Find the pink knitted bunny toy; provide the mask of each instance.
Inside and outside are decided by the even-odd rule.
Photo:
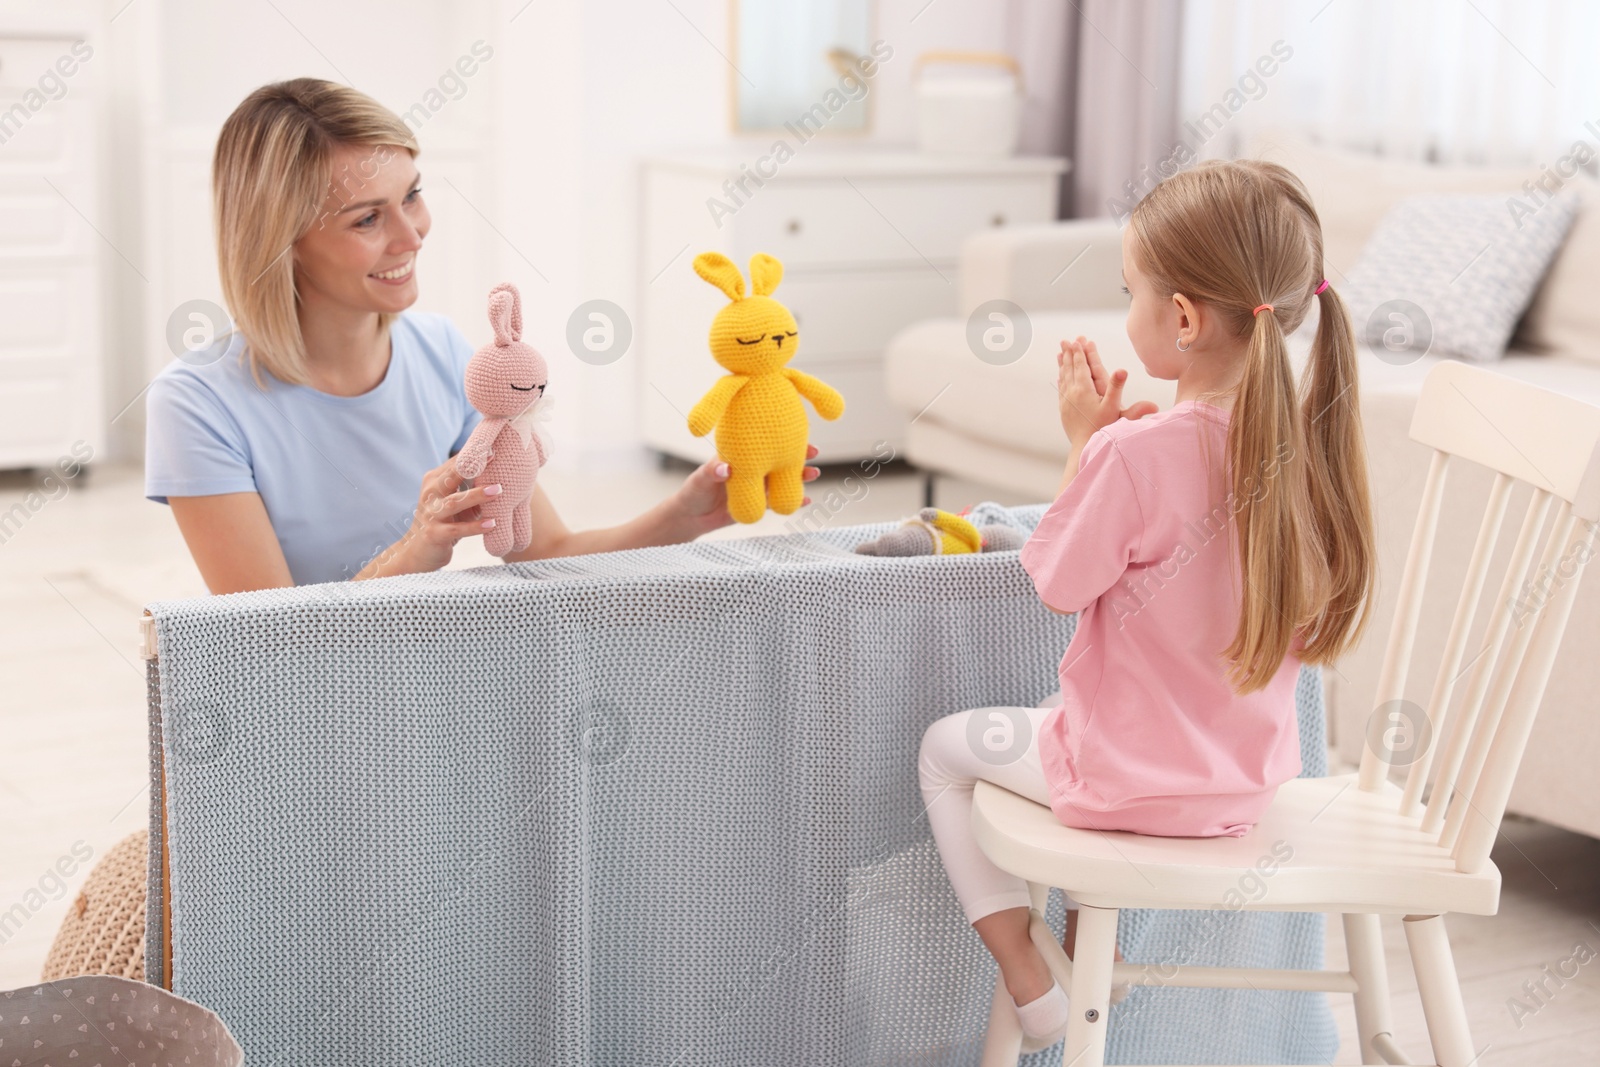
[[[500,283],[489,293],[489,317],[496,339],[478,350],[467,365],[464,385],[468,399],[483,417],[456,458],[457,472],[479,484],[499,483],[503,489],[480,506],[483,519],[495,519],[495,526],[483,534],[488,552],[499,557],[526,548],[532,539],[529,502],[540,467],[546,462],[546,450],[533,426],[534,411],[544,394],[548,377],[545,359],[532,347],[520,341],[522,326],[519,291],[510,283]]]

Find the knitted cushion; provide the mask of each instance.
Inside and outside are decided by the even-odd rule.
[[[79,975],[104,974],[142,981],[145,975],[144,958],[148,832],[142,829],[119,841],[93,868],[63,922],[45,962],[41,978],[46,982]]]

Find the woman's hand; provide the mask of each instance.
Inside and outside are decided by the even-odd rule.
[[[1150,401],[1140,401],[1127,408],[1121,408],[1122,389],[1128,376],[1124,368],[1108,374],[1093,342],[1081,336],[1072,341],[1062,340],[1058,355],[1058,404],[1062,426],[1076,454],[1094,432],[1122,418],[1137,419],[1156,412],[1158,407]]]
[[[693,471],[673,499],[674,508],[687,530],[687,538],[692,539],[704,533],[729,525],[734,521],[728,512],[726,487],[729,471],[727,463],[719,458],[714,458]],[[804,481],[811,482],[820,476],[820,469],[807,465],[802,473]],[[807,445],[806,460],[814,459],[819,454],[815,446]],[[810,497],[802,499],[802,506],[810,503]]]
[[[480,534],[494,525],[494,520],[482,520],[478,506],[501,490],[497,483],[461,490],[462,476],[457,469],[455,459],[450,458],[424,476],[411,526],[402,538],[383,552],[355,577],[360,579],[439,570],[451,561],[455,545],[464,538]]]
[[[726,463],[718,457],[696,468],[677,491],[642,515],[622,525],[596,530],[568,531],[541,488],[536,485],[531,499],[533,540],[525,551],[504,557],[507,562],[684,543],[733,522],[727,508],[726,483],[730,474]],[[804,481],[816,480],[821,471],[807,465],[803,471]],[[806,458],[815,458],[818,450],[808,445]]]

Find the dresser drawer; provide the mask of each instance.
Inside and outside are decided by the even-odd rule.
[[[962,243],[970,234],[996,226],[1047,221],[1054,218],[1056,184],[1053,178],[992,176],[979,178],[895,179],[847,178],[776,182],[758,190],[728,223],[740,263],[758,251],[775,255],[788,267],[918,263],[955,283],[954,265]]]
[[[69,86],[77,77],[90,49],[87,44],[70,37],[46,37],[0,36],[0,95],[15,97],[28,90],[64,94],[61,86]],[[54,79],[46,78],[46,86],[41,90],[40,79],[51,74]],[[47,107],[56,100],[48,100]]]
[[[75,367],[91,356],[86,350],[88,326],[98,309],[93,304],[93,280],[86,264],[49,265],[9,264],[0,259],[0,383],[44,377],[69,376],[68,366]]]
[[[88,263],[42,265],[37,262],[9,262],[0,257],[0,469],[50,464],[66,453],[75,439],[102,431],[92,330],[98,312],[92,273]]]
[[[92,216],[96,207],[92,202],[92,188],[87,180],[61,177],[48,184],[40,177],[22,178],[0,176],[0,259],[16,256],[39,257],[68,257],[84,255],[90,251],[90,242],[98,240],[78,210]]]
[[[775,295],[792,310],[800,327],[802,358],[837,360],[843,358],[879,360],[889,340],[904,327],[921,319],[953,315],[957,306],[954,287],[928,267],[903,271],[879,272],[788,273]]]
[[[57,175],[86,173],[90,164],[88,147],[92,138],[90,114],[83,101],[69,98],[48,101],[38,112],[29,112],[14,91],[0,89],[0,175],[49,175],[54,182]]]
[[[803,352],[791,365],[822,380],[840,392],[845,397],[845,410],[839,419],[830,422],[822,419],[808,403],[806,408],[810,426],[810,442],[820,450],[816,462],[832,464],[857,460],[869,456],[883,454],[878,444],[885,441],[898,454],[903,453],[905,432],[908,421],[905,414],[889,401],[882,363],[852,361],[844,362],[810,359]]]

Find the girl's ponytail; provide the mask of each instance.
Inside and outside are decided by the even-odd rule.
[[[1351,323],[1344,303],[1331,286],[1323,284],[1319,296],[1319,321],[1304,377],[1302,410],[1306,459],[1305,468],[1310,507],[1328,577],[1326,603],[1316,624],[1308,633],[1301,657],[1310,662],[1333,662],[1356,642],[1368,621],[1367,603],[1374,584],[1375,549],[1366,457],[1359,413],[1357,355]]]
[[[1296,391],[1284,336],[1270,305],[1254,313],[1245,362],[1235,398],[1235,411],[1249,415],[1230,419],[1228,441],[1234,523],[1242,591],[1240,625],[1226,653],[1235,690],[1244,693],[1264,687],[1275,673],[1321,585],[1316,556],[1307,550],[1299,528],[1306,500],[1299,456],[1281,446],[1298,438],[1300,422]]]

